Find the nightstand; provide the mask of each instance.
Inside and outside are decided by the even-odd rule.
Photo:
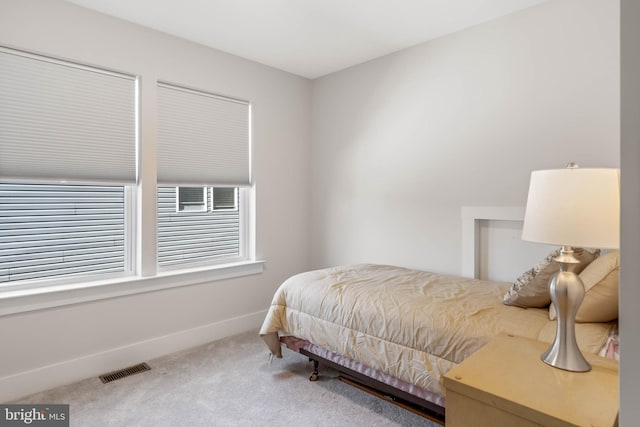
[[[585,354],[592,367],[592,371],[579,373],[565,371],[548,365],[541,361],[540,355],[549,348],[549,344],[525,338],[504,335],[497,338],[447,373],[444,378],[446,393],[446,427],[531,427],[535,426],[556,427],[580,426],[595,427],[611,427],[617,425],[617,416],[619,404],[618,379],[618,361]]]

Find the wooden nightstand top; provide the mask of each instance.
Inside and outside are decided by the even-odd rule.
[[[610,427],[614,425],[619,405],[618,378],[618,362],[585,353],[586,358],[592,365],[592,371],[582,373],[570,372],[549,366],[540,360],[540,355],[549,348],[549,344],[525,338],[505,335],[497,338],[445,375],[444,384],[447,389],[501,410],[545,426],[567,426]]]

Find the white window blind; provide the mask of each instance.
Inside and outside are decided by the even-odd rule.
[[[163,83],[158,83],[158,100],[157,179],[159,184],[184,185],[214,185],[245,186],[250,184],[250,139],[249,135],[250,107],[247,102]]]
[[[0,177],[16,180],[42,181],[47,180],[85,182],[134,183],[136,179],[136,81],[135,77],[20,52],[0,47]]]

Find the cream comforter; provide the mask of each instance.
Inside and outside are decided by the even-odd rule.
[[[511,284],[448,276],[384,265],[355,265],[307,272],[292,277],[285,281],[275,294],[260,333],[274,355],[281,357],[281,347],[277,334],[295,336],[412,384],[440,396],[445,396],[441,378],[445,373],[484,345],[494,336],[505,333],[551,342],[555,332],[555,322],[549,321],[547,309],[526,309],[502,305],[502,298]],[[578,343],[583,351],[597,353],[605,343],[611,324],[577,324]]]

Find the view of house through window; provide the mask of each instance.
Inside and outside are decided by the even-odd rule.
[[[125,188],[121,186],[59,185],[41,184],[12,184],[2,183],[0,187],[0,282],[17,282],[34,279],[53,278],[63,276],[124,272],[126,268],[125,255]]]
[[[241,224],[241,214],[237,201],[238,188],[224,188],[221,193],[219,188],[203,187],[158,187],[158,264],[163,267],[211,262],[240,256],[241,248],[240,234]],[[181,209],[180,205],[185,201],[184,194],[191,194],[194,205],[184,205],[199,208]]]
[[[121,273],[129,270],[126,258],[126,231],[127,210],[124,186],[104,186],[48,184],[16,184],[0,183],[0,283],[83,275],[103,275],[107,273]],[[199,196],[203,199],[185,209],[176,209],[181,203],[182,187],[158,187],[158,264],[163,267],[173,267],[188,264],[200,264],[240,256],[241,248],[240,236],[241,220],[238,198],[240,192],[238,188],[191,187],[192,200]]]

